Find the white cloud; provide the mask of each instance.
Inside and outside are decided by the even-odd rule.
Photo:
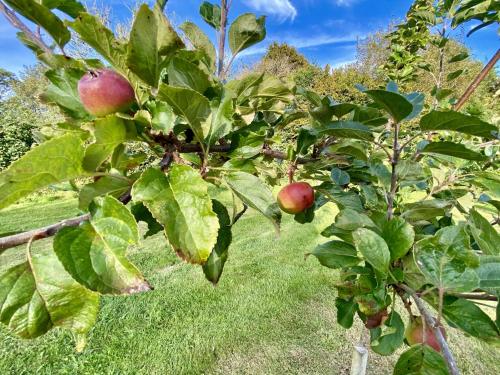
[[[294,19],[297,15],[297,11],[296,9],[289,0],[245,0],[246,4],[250,7],[260,12],[270,15],[274,15],[283,20],[288,19]]]
[[[335,0],[335,4],[338,6],[350,6],[357,2],[359,0]]]
[[[278,37],[275,38],[271,37],[268,38],[269,42],[286,43],[298,49],[310,48],[341,43],[354,43],[358,40],[365,38],[367,34],[363,34],[352,34],[344,36],[334,36],[325,34],[312,37],[308,37],[286,36],[282,38]],[[267,45],[260,45],[244,51],[240,54],[240,57],[261,54],[265,53],[267,49]]]

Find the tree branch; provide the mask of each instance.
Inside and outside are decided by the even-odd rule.
[[[220,79],[223,77],[224,71],[225,47],[226,34],[227,18],[229,9],[229,5],[226,0],[221,0],[221,14],[220,27],[218,39],[218,62],[217,73]]]
[[[199,143],[182,143],[174,139],[169,136],[159,135],[150,135],[156,142],[160,144],[166,149],[175,144],[175,149],[180,153],[196,153],[204,151]],[[260,154],[276,159],[283,160],[287,160],[288,158],[287,154],[283,152],[267,148],[263,148]],[[214,145],[210,147],[210,153],[226,153],[231,151],[231,144],[226,144],[222,145]],[[319,158],[307,158],[301,157],[297,159],[297,164],[305,164],[313,162],[320,160]]]
[[[18,29],[24,33],[28,39],[41,48],[44,52],[52,55],[53,51],[46,45],[44,41],[26,26],[17,16],[15,12],[10,9],[0,0],[0,13],[4,14],[5,17],[12,26]]]
[[[439,344],[441,348],[442,353],[451,375],[459,375],[460,373],[457,365],[453,355],[451,352],[447,342],[444,337],[435,319],[427,309],[423,301],[416,294],[413,290],[404,284],[397,285],[407,293],[411,295],[420,313],[424,319],[426,324],[433,329],[434,333]]]
[[[74,227],[90,219],[90,214],[89,213],[70,219],[66,219],[54,224],[44,227],[21,233],[4,237],[0,237],[0,255],[7,249],[33,241],[39,240],[53,236],[60,230],[65,227]],[[126,193],[119,199],[123,204],[127,204],[131,199],[130,193]]]
[[[44,227],[21,233],[13,235],[0,238],[0,254],[4,252],[6,249],[10,248],[27,243],[32,240],[33,241],[42,239],[53,236],[61,229],[65,227],[72,227],[80,225],[81,223],[90,219],[90,214],[85,214],[71,219],[67,219],[51,225]]]
[[[472,300],[496,301],[498,301],[498,299],[496,296],[487,294],[485,293],[480,294],[474,293],[457,293],[455,294],[450,294],[452,295],[461,298]]]
[[[487,64],[466,90],[462,96],[454,106],[453,109],[458,112],[468,100],[479,85],[485,78],[488,74],[494,67],[496,63],[500,60],[500,49],[498,49],[494,56],[490,60]]]
[[[393,148],[393,155],[390,160],[392,168],[391,175],[391,183],[390,190],[388,196],[388,200],[387,217],[389,220],[392,219],[394,212],[394,203],[397,187],[397,166],[399,162],[400,155],[399,136],[399,123],[395,123],[394,135]]]

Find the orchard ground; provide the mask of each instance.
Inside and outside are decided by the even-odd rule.
[[[361,327],[347,331],[336,324],[335,295],[336,271],[323,267],[313,258],[305,260],[303,255],[324,239],[319,235],[319,229],[327,224],[335,213],[332,207],[324,207],[314,224],[301,225],[294,222],[291,216],[285,214],[281,235],[277,237],[272,225],[265,219],[250,211],[236,224],[228,262],[218,287],[214,287],[204,279],[201,268],[181,263],[166,246],[161,233],[144,240],[140,247],[132,249],[131,257],[155,288],[153,292],[127,297],[103,297],[97,324],[91,332],[87,347],[81,355],[74,352],[71,334],[60,331],[52,331],[44,337],[31,341],[24,341],[14,337],[2,326],[0,330],[0,374],[281,374],[347,374],[350,364],[352,344],[358,340]],[[45,225],[77,214],[76,199],[59,199],[54,201],[28,202],[0,212],[0,235]],[[473,338],[468,338],[448,327],[448,337],[463,374],[495,375],[500,373],[500,351]],[[370,354],[368,374],[390,374],[400,352],[388,357]],[[22,247],[7,251],[0,259],[0,269],[23,258],[18,254]],[[50,239],[35,244],[39,251],[50,246]]]

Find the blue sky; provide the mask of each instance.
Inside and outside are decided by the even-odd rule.
[[[267,36],[266,41],[246,51],[239,60],[239,64],[250,64],[261,57],[267,45],[273,41],[286,42],[296,47],[311,61],[322,66],[329,64],[334,67],[354,61],[356,54],[356,42],[371,33],[384,28],[392,21],[402,19],[412,2],[411,0],[233,0],[233,7],[231,11],[230,21],[243,12],[252,12],[267,16]],[[17,73],[25,65],[32,65],[35,61],[31,52],[18,42],[15,36],[16,32],[0,14],[0,67]],[[472,50],[474,56],[484,62],[492,56],[500,44],[495,26],[481,30],[466,39],[464,35],[471,25],[467,25],[463,28],[457,30],[453,33],[466,43]],[[194,20],[214,39],[214,31],[204,24],[198,14],[198,10],[201,0],[168,0],[167,12],[175,24],[179,24],[186,20]],[[114,20],[124,20],[130,17],[130,10],[136,2],[135,0],[97,0],[97,3],[110,7]]]

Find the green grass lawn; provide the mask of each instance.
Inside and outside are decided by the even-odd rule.
[[[215,288],[204,279],[201,268],[182,263],[172,253],[160,234],[142,241],[142,246],[131,250],[131,257],[155,288],[153,292],[127,297],[104,297],[97,324],[91,332],[87,348],[80,355],[74,352],[71,335],[62,331],[54,331],[34,341],[24,341],[14,337],[2,326],[0,330],[0,374],[242,374],[347,374],[350,365],[351,345],[360,337],[361,325],[348,331],[336,325],[335,296],[335,271],[321,267],[315,259],[304,260],[304,254],[322,240],[315,225],[298,225],[288,217],[284,220],[281,236],[277,237],[270,223],[251,211],[236,224],[229,259],[219,286]],[[0,234],[47,224],[77,214],[76,203],[73,199],[43,204],[28,204],[0,212]],[[474,339],[468,338],[450,328],[447,333],[463,374],[495,375],[500,373],[500,352]],[[398,356],[383,357],[373,354],[369,360],[369,374],[389,374]],[[0,258],[0,268],[22,259],[19,248],[10,250]],[[50,239],[36,242],[35,247],[50,246]]]

